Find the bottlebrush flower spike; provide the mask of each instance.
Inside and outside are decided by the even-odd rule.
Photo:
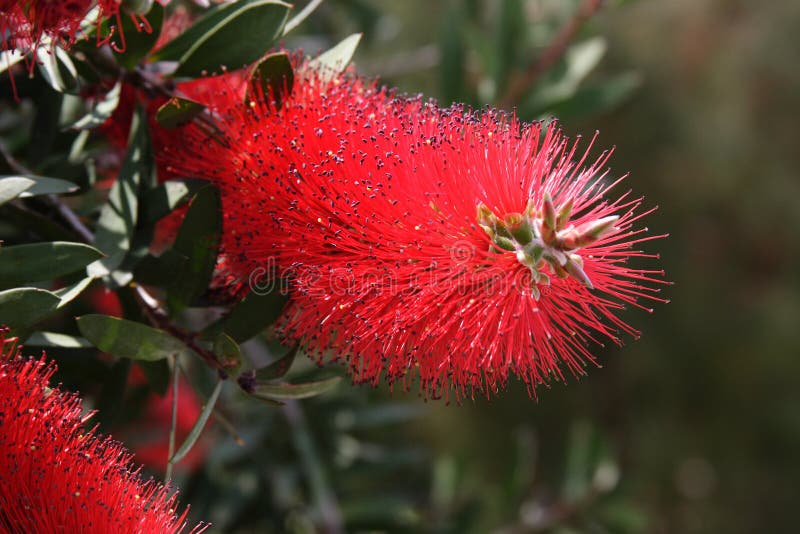
[[[70,532],[115,533],[121,532],[176,533],[185,530],[187,512],[176,516],[176,496],[169,493],[169,489],[152,481],[143,481],[132,467],[130,454],[119,444],[83,427],[90,415],[83,414],[80,399],[75,395],[47,386],[56,368],[44,359],[22,359],[16,346],[16,338],[7,338],[6,330],[0,330],[0,532]],[[201,532],[205,527],[198,525],[191,532]]]
[[[459,106],[443,110],[418,98],[400,98],[354,76],[319,73],[302,64],[295,74],[294,89],[278,110],[269,95],[244,103],[232,89],[229,110],[215,110],[224,143],[191,124],[182,131],[183,138],[166,147],[164,156],[173,171],[214,181],[222,187],[226,226],[223,244],[230,265],[242,279],[274,262],[292,284],[292,299],[280,325],[287,340],[302,342],[307,352],[318,359],[347,360],[355,381],[376,383],[382,375],[407,387],[418,375],[424,396],[448,395],[453,387],[458,398],[480,391],[488,395],[505,385],[511,373],[525,380],[532,395],[537,384],[564,377],[564,368],[579,376],[594,359],[588,346],[609,339],[619,344],[618,331],[639,335],[617,315],[625,305],[639,306],[637,299],[657,301],[663,270],[644,270],[628,265],[629,259],[657,257],[636,249],[640,243],[664,236],[647,236],[647,228],[639,228],[641,200],[627,192],[615,197],[613,191],[625,177],[611,180],[605,167],[609,151],[592,162],[552,124],[522,124],[515,118],[492,110],[479,115]]]

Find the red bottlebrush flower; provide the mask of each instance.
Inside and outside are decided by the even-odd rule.
[[[75,41],[82,21],[93,4],[92,0],[68,0],[64,1],[46,0],[25,1],[21,0],[3,0],[0,4],[0,32],[2,32],[2,43],[0,49],[7,50],[17,49],[26,52],[37,49],[47,39],[48,44],[67,47]]]
[[[176,516],[176,497],[165,487],[153,481],[143,481],[132,467],[130,454],[119,444],[83,428],[88,416],[83,413],[80,400],[76,395],[49,387],[48,383],[56,368],[44,359],[22,359],[15,347],[15,338],[7,339],[5,331],[0,331],[0,472],[0,532],[87,532],[108,533],[117,532],[178,533],[186,528],[186,512]],[[192,532],[204,530],[199,524]]]
[[[621,308],[642,298],[656,301],[662,270],[644,270],[628,265],[630,259],[656,257],[636,249],[639,243],[664,236],[649,236],[636,224],[650,211],[638,212],[642,199],[612,192],[623,178],[608,181],[607,152],[591,163],[553,124],[522,124],[514,118],[489,110],[481,116],[458,106],[444,110],[415,98],[401,98],[348,75],[330,77],[301,66],[292,93],[277,110],[269,97],[246,103],[229,91],[230,110],[217,112],[224,143],[195,126],[184,128],[182,141],[165,147],[164,156],[174,171],[205,178],[221,185],[225,214],[224,251],[242,280],[273,263],[291,280],[292,302],[282,318],[282,331],[289,341],[300,341],[318,359],[346,360],[356,381],[375,383],[382,375],[406,385],[418,374],[425,396],[447,395],[453,386],[459,398],[478,390],[488,394],[505,385],[510,374],[517,374],[533,390],[537,384],[564,377],[563,368],[578,376],[593,359],[588,345],[609,339],[619,344],[618,330],[639,334],[617,316]]]

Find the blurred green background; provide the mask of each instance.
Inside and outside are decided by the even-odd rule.
[[[671,304],[657,306],[654,314],[630,311],[629,320],[642,331],[642,339],[601,351],[602,369],[590,369],[588,378],[541,390],[538,401],[530,401],[519,383],[491,401],[479,399],[457,407],[429,401],[417,418],[392,431],[408,435],[434,458],[433,499],[463,507],[471,531],[529,532],[549,528],[544,516],[565,513],[557,531],[734,532],[795,532],[800,490],[800,291],[799,263],[800,131],[800,3],[793,0],[644,0],[606,3],[572,40],[576,44],[599,38],[606,52],[571,94],[569,79],[563,101],[542,97],[521,114],[529,119],[555,112],[570,134],[600,131],[599,146],[617,146],[611,165],[617,174],[631,172],[628,185],[660,209],[647,220],[652,232],[671,235],[647,248],[662,253],[662,264],[674,285],[664,291]],[[354,31],[366,32],[355,59],[358,70],[410,93],[422,92],[441,101],[466,100],[477,106],[500,101],[508,80],[534,61],[581,3],[573,1],[391,1],[327,1],[303,28],[315,39],[295,38],[308,51],[323,48]],[[611,493],[594,498],[591,480],[578,474],[598,446],[619,463],[619,484]],[[394,394],[392,403],[413,399],[413,395]]]

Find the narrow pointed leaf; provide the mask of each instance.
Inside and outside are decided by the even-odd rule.
[[[188,258],[188,263],[184,272],[168,289],[168,303],[173,314],[177,314],[205,291],[209,285],[216,261],[222,230],[221,198],[217,189],[210,186],[202,189],[195,195],[180,228],[173,247],[174,251]]]
[[[257,385],[253,395],[260,398],[264,397],[275,400],[285,400],[302,399],[316,396],[331,390],[341,381],[341,377],[333,377],[323,380],[299,384],[265,384]]]
[[[35,196],[54,194],[62,194],[76,191],[80,188],[76,184],[62,179],[30,175],[24,177],[33,181],[33,185],[20,194],[20,198],[25,198]]]
[[[119,80],[106,95],[100,100],[96,102],[88,113],[73,123],[67,126],[66,129],[84,130],[96,128],[106,122],[116,109],[119,104],[122,84]]]
[[[309,68],[319,69],[324,72],[326,71],[332,76],[344,70],[350,62],[360,41],[362,34],[358,33],[349,36],[330,49],[320,55],[309,63]]]
[[[66,242],[52,242],[20,245],[5,247],[0,247],[0,288],[18,287],[24,284],[49,280],[74,272],[97,260],[103,256],[98,250],[86,244]]]
[[[102,208],[94,243],[107,257],[90,265],[86,270],[94,277],[107,275],[121,264],[130,248],[138,215],[138,196],[140,189],[154,179],[154,159],[144,111],[139,109],[133,118],[127,153],[117,181],[113,185],[107,202]]]
[[[23,192],[34,185],[34,181],[30,178],[19,176],[4,176],[0,178],[0,205],[20,196]]]
[[[213,411],[218,398],[224,384],[224,380],[219,380],[216,385],[211,395],[187,437],[169,461],[169,463],[173,465],[180,461],[191,449],[199,438],[207,422]]]
[[[0,204],[17,197],[22,198],[52,194],[60,194],[73,192],[79,189],[77,185],[71,182],[61,179],[31,175],[7,175],[5,176],[0,176]]]
[[[60,93],[69,92],[75,92],[78,88],[78,73],[71,59],[67,53],[59,47],[39,47],[36,51],[36,55],[38,59],[37,63],[40,72],[49,85],[56,91]]]
[[[288,299],[287,295],[280,291],[278,280],[275,285],[269,293],[263,294],[252,292],[247,295],[224,316],[207,327],[203,332],[203,338],[212,339],[220,333],[224,332],[238,342],[243,342],[257,335],[277,320],[281,313]]]
[[[91,277],[86,277],[73,284],[57,290],[53,291],[54,294],[60,298],[60,302],[57,307],[58,310],[64,307],[72,301],[84,291],[91,283],[94,279]]]
[[[60,333],[43,331],[32,334],[25,342],[25,346],[69,348],[75,349],[86,348],[93,348],[90,342],[84,338],[80,337],[72,336]]]
[[[185,271],[190,259],[172,249],[168,249],[159,256],[147,255],[138,263],[134,272],[134,279],[141,284],[165,287],[175,282]]]
[[[156,117],[156,121],[162,126],[166,128],[173,128],[184,125],[190,122],[205,110],[205,106],[198,102],[185,98],[174,96],[157,110]]]
[[[162,330],[153,328],[136,322],[105,315],[91,314],[77,318],[77,324],[80,331],[86,339],[103,352],[107,352],[115,356],[136,360],[153,361],[175,355],[180,356],[190,356],[193,352],[179,340]]]
[[[198,180],[196,181],[167,181],[160,184],[155,188],[147,193],[142,199],[142,208],[140,215],[144,223],[154,223],[167,215],[177,207],[186,201],[201,188],[200,184],[208,185]]]
[[[260,382],[281,378],[286,375],[294,361],[296,356],[299,351],[299,345],[293,348],[284,356],[272,363],[262,368],[255,371],[255,379]]]
[[[190,29],[167,45],[156,57],[163,60],[176,60],[180,63],[173,75],[184,77],[195,77],[214,72],[221,72],[224,66],[233,71],[256,60],[271,48],[277,38],[282,35],[290,5],[279,1],[259,0],[245,0],[228,5],[225,9],[214,10],[196,24],[202,31]],[[258,38],[242,38],[242,36],[258,36]]]

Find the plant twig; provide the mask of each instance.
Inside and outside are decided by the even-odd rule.
[[[145,288],[138,284],[133,284],[140,307],[145,317],[151,325],[167,332],[181,341],[188,347],[201,357],[206,364],[217,370],[220,378],[224,380],[228,378],[228,374],[212,352],[198,343],[194,335],[181,329],[173,324],[166,313],[160,306],[157,300],[149,294]]]
[[[505,95],[499,100],[500,107],[506,108],[516,105],[524,95],[538,80],[548,70],[562,57],[571,41],[582,27],[602,6],[604,0],[584,0],[567,23],[563,26],[544,52],[532,62],[522,76],[511,81]]]

